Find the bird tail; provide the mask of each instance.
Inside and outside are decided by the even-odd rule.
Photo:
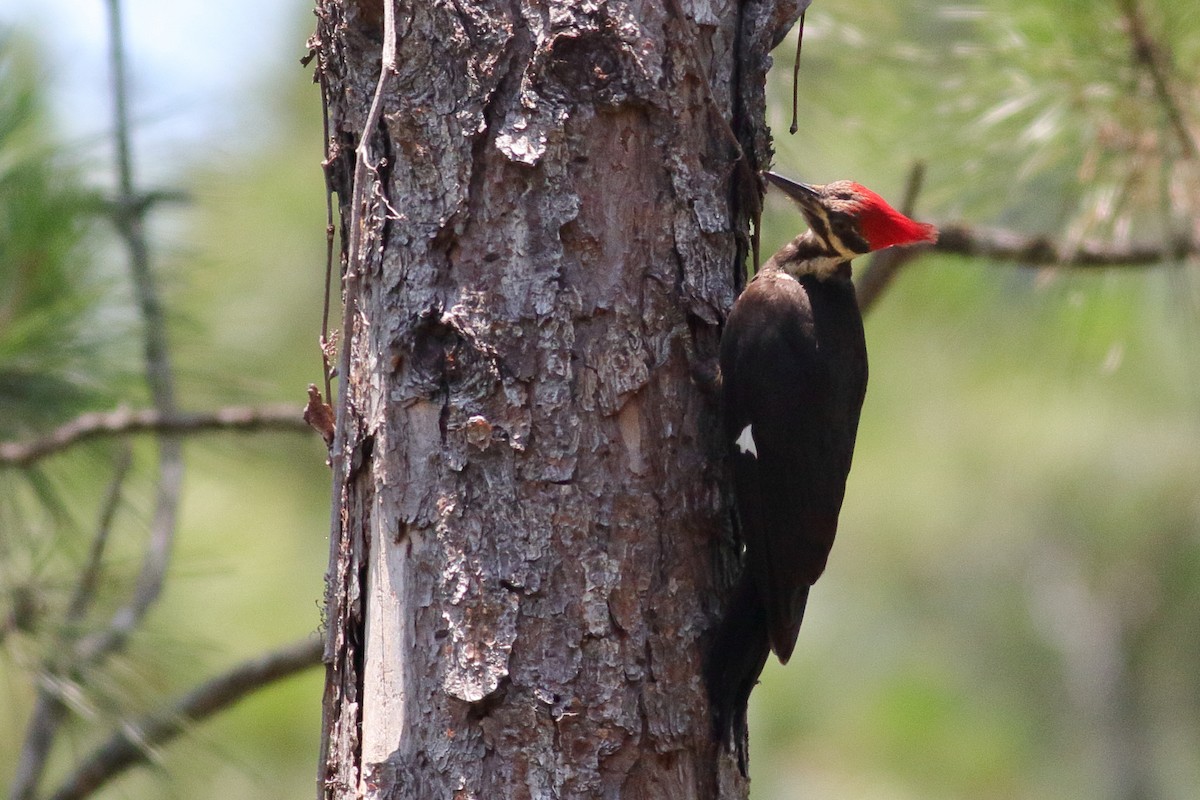
[[[714,736],[724,748],[733,740],[736,746],[739,768],[746,775],[746,715],[749,696],[763,669],[770,651],[770,638],[767,614],[757,594],[751,575],[745,574],[742,578],[716,634],[705,663],[705,677],[713,720]]]

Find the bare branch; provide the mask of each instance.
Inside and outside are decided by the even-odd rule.
[[[109,39],[115,124],[114,131],[118,185],[118,194],[113,202],[116,209],[115,222],[129,254],[129,266],[142,320],[147,382],[156,408],[167,413],[175,408],[174,385],[168,350],[165,315],[152,271],[144,221],[148,207],[135,187],[130,141],[131,137],[128,103],[128,82],[126,73],[120,0],[108,0]]]
[[[61,700],[46,684],[39,689],[30,717],[25,729],[25,736],[9,796],[13,800],[30,800],[36,796],[37,787],[43,773],[46,761],[62,720],[65,709]]]
[[[155,409],[120,409],[109,412],[88,412],[65,424],[43,437],[24,441],[0,443],[0,465],[24,466],[78,444],[98,438],[147,433],[179,435],[236,430],[245,431],[273,430],[299,432],[309,431],[297,407],[285,403],[260,407],[232,406],[208,412],[176,412],[167,414]]]
[[[127,248],[132,282],[142,321],[146,378],[155,409],[163,415],[172,415],[176,409],[174,383],[168,349],[165,315],[151,266],[144,218],[149,207],[138,202],[139,194],[135,187],[130,144],[130,121],[120,0],[108,0],[109,39],[115,124],[114,131],[118,180],[117,206],[125,211],[115,218],[118,231]],[[82,663],[102,656],[120,647],[161,593],[177,527],[178,510],[183,478],[182,442],[177,436],[167,434],[160,437],[158,479],[154,511],[142,566],[128,601],[117,610],[106,628],[81,644],[86,645],[79,655]]]
[[[1046,236],[1031,236],[1005,229],[980,227],[963,224],[939,226],[939,239],[936,244],[914,248],[916,254],[932,251],[987,258],[996,261],[1011,261],[1026,267],[1060,266],[1076,268],[1109,267],[1145,267],[1169,262],[1200,254],[1200,248],[1185,241],[1176,242],[1171,245],[1118,247],[1096,242],[1083,242],[1073,249],[1065,249]]]
[[[75,628],[83,619],[91,605],[100,577],[104,553],[122,495],[124,483],[133,463],[132,448],[127,444],[120,450],[114,468],[114,474],[110,481],[86,564],[81,573],[66,615],[66,627],[68,635],[72,635]]]
[[[934,244],[889,249],[876,254],[857,287],[860,308],[865,313],[874,306],[900,269],[927,253],[941,253],[983,258],[998,262],[1010,262],[1019,267],[1040,268],[1055,266],[1076,269],[1105,268],[1143,268],[1169,263],[1200,254],[1200,248],[1181,241],[1173,247],[1136,246],[1124,248],[1086,241],[1071,251],[1063,248],[1048,237],[1027,235],[1011,230],[955,224],[939,226],[939,240]]]
[[[1014,263],[1018,266],[1037,268],[1056,266],[1075,268],[1143,267],[1167,263],[1200,254],[1200,248],[1186,241],[1180,241],[1171,246],[1138,246],[1121,248],[1097,242],[1082,242],[1069,250],[1046,236],[1031,236],[1010,230],[960,224],[939,225],[939,239],[935,244],[886,249],[873,255],[856,285],[860,309],[865,313],[873,307],[901,269],[924,254],[932,252],[953,254]],[[923,179],[924,165],[917,162],[910,173],[901,211],[910,217]]]
[[[125,216],[139,216],[144,217],[154,206],[162,204],[183,204],[191,202],[191,197],[187,192],[176,189],[160,189],[156,190],[141,191],[136,194],[128,196],[123,195],[116,198],[99,198],[98,203],[99,209],[115,219]]]
[[[307,638],[279,650],[246,662],[216,677],[187,693],[167,711],[149,715],[123,725],[121,729],[84,759],[53,795],[50,800],[79,800],[93,794],[109,781],[129,768],[147,760],[151,750],[175,739],[191,724],[207,718],[233,705],[248,695],[320,663],[323,645],[318,637]]]

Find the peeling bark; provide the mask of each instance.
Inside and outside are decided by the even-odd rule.
[[[365,192],[353,192],[354,156],[380,72],[383,8],[378,1],[322,0],[315,43],[332,122],[330,171],[346,229],[353,197],[364,198],[358,264],[350,264],[350,362],[341,432],[327,609],[327,676],[321,798],[736,798],[747,792],[733,759],[714,746],[700,672],[705,634],[715,620],[735,563],[715,405],[690,379],[693,364],[714,357],[721,324],[739,286],[760,186],[745,183],[769,157],[763,90],[768,48],[800,12],[796,2],[696,3],[438,2],[396,6],[398,67],[383,83],[381,126],[367,134],[378,157]]]

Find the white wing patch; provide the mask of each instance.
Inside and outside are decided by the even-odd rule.
[[[748,453],[757,459],[758,454],[756,445],[753,438],[752,429],[752,425],[747,425],[742,431],[736,440],[735,443],[742,453]]]

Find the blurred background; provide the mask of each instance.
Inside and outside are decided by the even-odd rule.
[[[1200,797],[1200,269],[1172,243],[1196,235],[1200,186],[1200,14],[1168,0],[986,0],[956,4],[917,0],[818,1],[809,11],[799,82],[800,131],[788,136],[794,35],[778,48],[771,88],[778,171],[816,183],[850,176],[898,202],[914,161],[927,165],[915,216],[1049,236],[1066,247],[1160,248],[1166,255],[1155,267],[1038,268],[1019,262],[928,255],[906,266],[867,317],[872,374],[838,545],[812,599],[795,657],[786,669],[770,664],[751,705],[754,800],[960,798],[1142,800]],[[300,59],[314,24],[308,3],[294,0],[188,3],[125,2],[137,182],[142,189],[183,190],[188,202],[161,204],[150,217],[150,247],[168,309],[179,405],[189,409],[283,401],[299,405],[322,372],[318,348],[325,235],[319,95]],[[96,204],[114,185],[105,12],[101,2],[0,0],[0,441],[15,439],[121,401],[145,406],[138,321],[119,241]],[[327,551],[328,473],[317,437],[276,432],[188,438],[181,525],[166,591],[137,636],[72,698],[73,723],[48,766],[50,785],[122,715],[146,711],[232,664],[318,631]],[[43,461],[30,473],[0,473],[0,787],[11,781],[32,703],[29,672],[48,656],[121,449],[100,441]],[[310,797],[319,735],[320,676],[315,669],[265,690],[157,752],[153,768],[131,771],[98,797]],[[154,493],[154,442],[136,441],[116,521],[133,534],[146,528]],[[132,580],[142,559],[137,536],[111,541],[98,606]],[[766,254],[800,230],[799,214],[772,198],[764,221]]]

